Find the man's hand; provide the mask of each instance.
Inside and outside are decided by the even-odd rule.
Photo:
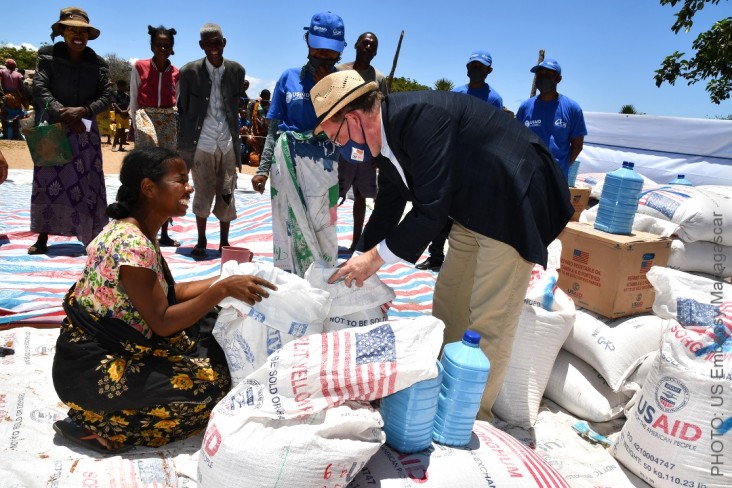
[[[332,284],[342,279],[345,281],[346,286],[350,288],[355,281],[356,286],[361,287],[364,281],[376,273],[384,263],[384,261],[374,247],[372,249],[363,254],[351,258],[345,263],[328,279],[328,283]]]
[[[267,182],[268,177],[263,175],[254,175],[251,181],[253,189],[259,193],[262,194],[265,188],[266,180]]]

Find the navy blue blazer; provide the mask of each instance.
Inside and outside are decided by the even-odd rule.
[[[381,103],[382,117],[387,142],[403,169],[407,182],[407,187],[392,163],[384,157],[376,158],[379,169],[379,187],[373,212],[364,230],[359,248],[369,249],[385,238],[388,248],[401,258],[414,263],[450,217],[471,230],[512,246],[526,261],[546,265],[547,247],[561,232],[573,214],[567,182],[550,152],[535,134],[507,114],[482,100],[464,94],[441,91],[422,91],[391,94]],[[407,200],[412,202],[413,209],[400,221]]]

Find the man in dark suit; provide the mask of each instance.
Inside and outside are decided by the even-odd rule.
[[[517,323],[534,262],[546,266],[548,245],[559,235],[573,213],[566,181],[550,153],[536,135],[498,109],[474,97],[439,91],[396,93],[383,98],[374,82],[366,83],[355,71],[341,71],[325,77],[310,92],[319,122],[314,133],[322,131],[348,156],[366,162],[375,154],[379,164],[379,187],[373,212],[365,228],[359,248],[367,251],[350,259],[331,276],[330,282],[343,278],[347,286],[360,285],[383,265],[402,259],[414,263],[450,217],[454,220],[448,253],[436,283],[432,314],[446,322],[444,343],[459,341],[467,327],[477,331],[482,335],[481,346],[491,362],[491,371],[478,418],[489,419],[506,371]],[[412,209],[402,218],[406,200],[412,201]]]

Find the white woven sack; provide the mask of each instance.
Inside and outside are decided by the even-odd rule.
[[[678,224],[648,215],[640,213],[636,213],[633,220],[632,231],[645,232],[664,237],[669,237],[675,235],[679,227]],[[600,206],[596,205],[583,211],[580,215],[579,222],[594,224]]]
[[[629,398],[625,394],[613,391],[598,372],[583,360],[564,350],[560,350],[552,370],[543,395],[556,403],[581,419],[593,422],[605,422],[622,416],[624,407]]]
[[[590,197],[599,200],[601,197],[603,187],[606,173],[582,173],[577,175],[575,185],[578,188],[585,188],[591,190]],[[641,174],[644,181],[643,187],[643,191],[646,191],[660,186],[657,183]]]
[[[664,320],[650,313],[617,319],[609,319],[583,309],[578,309],[575,316],[574,325],[564,344],[563,348],[586,362],[598,371],[614,391],[620,391],[627,378],[649,353],[658,349],[663,328]]]
[[[728,332],[732,330],[731,322],[732,316],[732,285],[720,280],[715,280],[694,275],[685,272],[663,267],[654,267],[645,275],[654,288],[655,294],[653,310],[656,315],[677,321],[686,328],[706,330],[714,327],[717,321],[726,325]]]
[[[332,267],[320,262],[314,262],[307,270],[304,277],[311,286],[327,291],[332,299],[329,313],[324,323],[324,331],[329,332],[343,329],[349,327],[360,327],[388,320],[388,310],[396,293],[375,274],[365,280],[362,287],[354,286],[349,287],[342,281],[329,285],[328,280],[335,271]]]
[[[401,488],[418,487],[441,488],[462,488],[487,486],[524,488],[541,487],[566,487],[570,486],[558,472],[536,453],[508,434],[486,422],[476,421],[473,430],[473,437],[468,448],[451,448],[434,443],[431,449],[412,454],[402,454],[384,445],[369,461],[366,466],[355,478],[347,488]]]
[[[205,434],[198,465],[198,481],[201,488],[216,488],[228,486],[264,487],[342,487],[378,449],[385,439],[381,417],[364,401],[377,399],[437,375],[437,358],[443,338],[444,324],[438,319],[426,316],[415,319],[376,324],[360,328],[300,337],[270,356],[265,364],[232,389],[214,408]]]
[[[619,438],[612,448],[612,454],[629,469],[654,487],[669,488],[683,486],[713,488],[729,487],[729,468],[732,464],[732,452],[729,448],[732,434],[729,428],[730,411],[728,403],[732,389],[732,356],[724,351],[732,350],[732,340],[729,335],[687,330],[673,322],[664,333],[660,353],[642,389],[629,403],[626,410],[627,420],[623,427]],[[725,327],[719,327],[718,332],[726,331]]]
[[[671,250],[668,262],[668,267],[688,272],[698,272],[710,274],[716,274],[724,278],[732,277],[732,247],[705,241],[699,241],[686,243],[678,239],[672,240]],[[730,263],[729,267],[726,263]]]
[[[571,329],[574,319],[575,308],[573,302],[562,290],[557,288],[553,300],[556,311],[547,311],[540,307],[524,304],[518,323],[510,360],[500,392],[492,408],[493,413],[508,423],[526,428],[531,428],[537,419],[539,407],[553,364],[560,349]]]
[[[278,291],[269,290],[270,296],[251,306],[230,296],[219,303],[222,308],[212,332],[214,336],[224,350],[232,379],[232,386],[236,384],[263,364],[268,356],[289,342],[303,335],[321,333],[330,307],[330,299],[327,292],[310,286],[304,279],[275,267],[270,263],[238,263],[230,261],[223,264],[221,278],[237,274],[247,274],[259,276],[277,285]]]
[[[658,350],[651,353],[647,356],[644,359],[632,374],[627,379],[623,387],[623,391],[631,397],[636,392],[642,389],[649,374],[660,352]]]
[[[728,188],[716,186],[707,186],[689,187],[676,185],[672,187],[667,186],[644,193],[639,200],[638,212],[673,222],[679,225],[677,236],[685,242],[704,241],[723,243],[714,239],[732,234],[732,226],[731,219],[723,217],[732,215],[732,195]]]

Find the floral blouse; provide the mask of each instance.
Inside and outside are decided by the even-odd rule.
[[[140,267],[153,270],[157,276],[158,280],[167,296],[168,286],[165,280],[161,263],[160,250],[156,243],[149,240],[138,227],[133,224],[113,219],[87,247],[88,260],[76,287],[76,299],[93,315],[116,318],[124,321],[148,338],[152,337],[152,332],[130,300],[120,280],[120,266]]]

